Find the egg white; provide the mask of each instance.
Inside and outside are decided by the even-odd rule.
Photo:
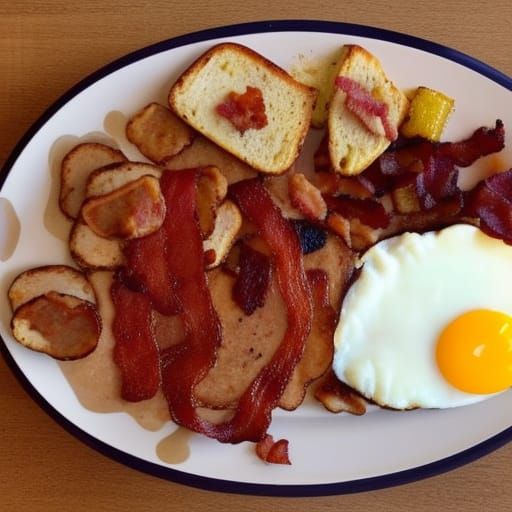
[[[444,379],[436,364],[435,353],[438,336],[447,324],[466,311],[483,308],[512,314],[512,247],[486,235],[477,228],[469,225],[456,225],[439,231],[422,234],[408,233],[380,242],[367,251],[360,259],[361,272],[345,297],[334,338],[335,348],[333,368],[338,378],[381,405],[399,409],[416,408],[447,408],[475,403],[491,396],[467,393],[457,390]]]

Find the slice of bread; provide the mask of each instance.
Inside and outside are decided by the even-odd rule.
[[[345,106],[346,93],[336,88],[329,105],[328,118],[329,152],[332,165],[335,171],[345,175],[357,175],[369,166],[389,146],[390,141],[384,136],[374,134],[364,125],[360,119]],[[389,121],[394,127],[398,127],[406,115],[408,108],[408,100],[404,93],[393,84],[387,77],[379,60],[362,47],[355,45],[346,45],[342,54],[340,69],[338,75],[349,78],[357,82],[377,99],[386,103],[389,108]]]
[[[297,157],[309,128],[317,91],[294,80],[289,74],[257,53],[242,45],[225,43],[214,47],[201,56],[184,72],[170,90],[169,105],[174,112],[194,128],[226,150],[261,172],[272,174],[281,174],[290,167]],[[243,134],[226,118],[216,112],[216,107],[225,101],[231,92],[243,94],[248,86],[259,89],[262,93],[268,124],[262,128],[247,129]]]

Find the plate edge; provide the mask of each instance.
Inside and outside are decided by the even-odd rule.
[[[458,453],[428,464],[397,472],[358,480],[325,484],[283,485],[259,484],[232,481],[200,476],[161,466],[128,454],[106,444],[82,430],[50,405],[25,376],[10,353],[4,340],[0,337],[0,350],[9,367],[28,394],[47,414],[72,435],[100,453],[134,469],[168,480],[206,490],[242,494],[289,497],[307,497],[346,494],[380,489],[408,483],[437,475],[469,463],[501,447],[512,439],[512,426],[486,440]],[[512,79],[497,69],[456,49],[403,33],[370,26],[322,20],[271,20],[229,25],[197,31],[161,41],[127,54],[105,65],[81,80],[52,103],[30,127],[15,146],[2,167],[0,178],[0,195],[4,183],[18,157],[34,136],[58,110],[82,91],[104,77],[126,66],[149,56],[182,46],[222,37],[231,37],[259,33],[300,31],[334,33],[378,39],[422,50],[448,59],[471,69],[512,91]]]

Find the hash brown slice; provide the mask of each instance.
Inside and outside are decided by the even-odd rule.
[[[59,205],[63,213],[70,219],[75,219],[78,215],[85,196],[87,179],[94,170],[108,165],[125,162],[127,160],[122,152],[109,146],[98,143],[84,143],[76,146],[69,152],[65,156],[61,164],[61,185],[59,199]]]
[[[143,155],[153,162],[157,163],[161,162],[164,158],[176,155],[191,143],[194,137],[194,131],[178,117],[167,108],[157,103],[150,103],[131,118],[126,127],[126,133],[127,139],[135,145]]]

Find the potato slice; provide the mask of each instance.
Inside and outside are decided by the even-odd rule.
[[[227,256],[235,241],[242,224],[242,216],[240,211],[236,205],[230,200],[225,200],[218,209],[215,223],[215,227],[210,237],[203,242],[204,252],[213,251],[215,256],[213,260],[205,267],[209,270],[219,266]]]
[[[288,184],[288,192],[292,206],[298,210],[306,219],[313,221],[321,221],[325,220],[327,213],[327,206],[319,189],[314,186],[302,173],[297,173],[290,176]]]
[[[225,151],[212,142],[201,136],[197,136],[193,143],[176,156],[162,160],[162,166],[169,170],[177,170],[207,166],[216,166],[226,178],[229,185],[238,181],[257,176],[257,171],[251,167]]]
[[[16,311],[11,323],[13,334],[16,340],[23,345],[32,350],[45,353],[57,359],[64,360],[72,360],[84,357],[93,351],[97,346],[101,332],[101,319],[94,304],[71,295],[61,294],[52,291],[43,295],[38,296],[20,306]]]
[[[148,164],[132,162],[128,162],[119,165],[114,168],[106,168],[98,169],[91,173],[87,181],[86,192],[86,198],[103,195],[107,194],[123,186],[144,176],[152,176],[156,178],[160,178],[162,172],[160,168]]]
[[[121,151],[117,150],[105,145],[97,143],[83,143],[73,148],[64,158],[61,165],[61,185],[59,199],[59,204],[62,211],[66,216],[72,219],[76,218],[79,212],[85,196],[86,184],[88,176],[96,169],[112,164],[124,162],[127,160]]]
[[[146,236],[159,229],[163,222],[166,210],[164,200],[160,190],[159,180],[152,176],[144,176],[104,195],[90,198],[82,205],[81,213],[84,220],[94,233],[101,237],[108,238],[115,238],[127,240]]]
[[[151,103],[141,111],[131,118],[126,127],[126,133],[127,139],[135,145],[143,155],[152,161],[157,163],[161,162],[164,158],[170,157],[179,153],[187,146],[191,144],[195,133],[191,128],[167,108],[157,103]]]
[[[226,179],[217,167],[209,166],[201,169],[197,184],[197,201],[196,205],[197,209],[200,228],[204,238],[210,236],[214,230],[217,207],[223,201],[227,194],[227,183]]]
[[[22,305],[39,296],[44,295],[52,291],[62,294],[73,296],[92,303],[96,302],[93,288],[83,273],[71,267],[63,265],[51,265],[31,269],[24,272],[17,276],[9,288],[8,295],[12,310],[15,311]]]
[[[69,243],[70,253],[74,260],[80,267],[97,270],[111,270],[124,265],[123,242],[116,240],[107,239],[96,235],[92,229],[79,218],[73,226],[70,234]]]

